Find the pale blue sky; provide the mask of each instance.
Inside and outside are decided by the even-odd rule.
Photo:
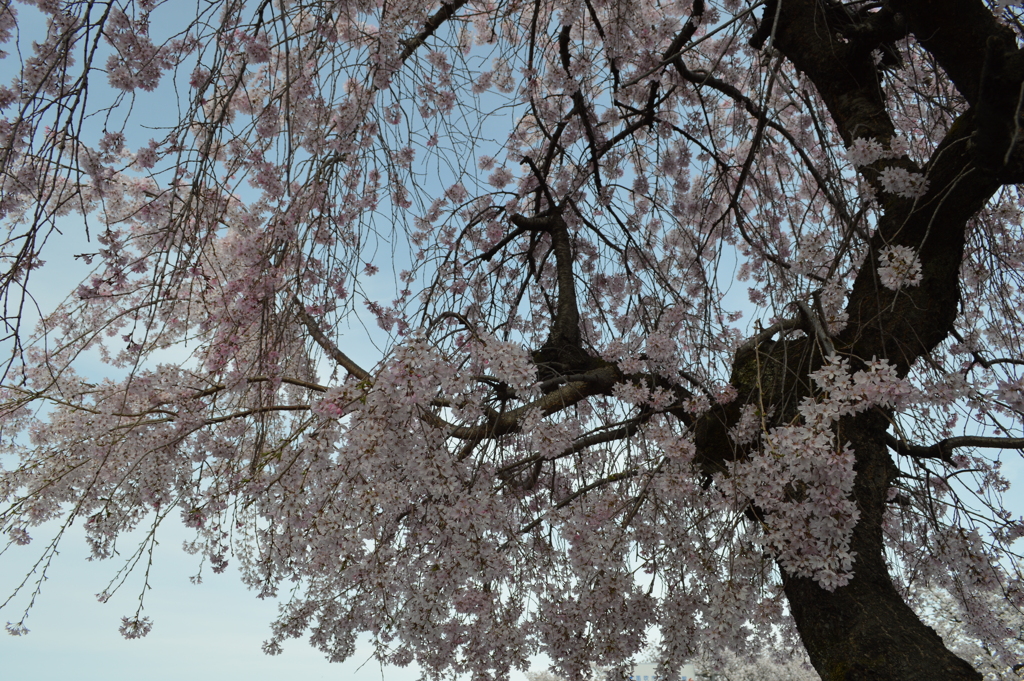
[[[368,660],[372,650],[365,648],[347,662],[334,665],[300,639],[286,646],[284,654],[274,657],[263,654],[260,647],[269,634],[269,624],[276,614],[276,601],[261,601],[244,587],[232,567],[219,576],[204,570],[204,583],[195,586],[187,579],[198,567],[198,558],[185,554],[180,547],[187,534],[175,521],[162,528],[164,538],[158,546],[151,575],[152,588],[146,596],[146,614],[153,619],[153,631],[144,639],[126,640],[118,632],[121,617],[134,613],[142,577],[136,574],[107,604],[100,604],[93,595],[103,590],[118,565],[110,561],[90,562],[81,531],[76,531],[66,538],[43,591],[27,623],[31,633],[20,638],[0,634],[0,656],[3,678],[43,681],[114,681],[132,678],[161,681],[244,679],[248,681],[278,681],[283,678],[320,679],[386,679],[390,681],[411,681],[419,676],[414,668],[384,668]],[[42,547],[33,544],[15,548],[3,558],[0,591],[6,596],[16,580],[26,573]],[[5,611],[3,621],[19,614]]]

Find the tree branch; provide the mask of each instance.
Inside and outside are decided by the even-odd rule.
[[[527,404],[503,413],[485,423],[473,426],[457,426],[446,421],[433,412],[424,412],[423,419],[436,427],[446,429],[450,437],[467,440],[494,438],[517,431],[519,422],[529,411],[538,410],[545,416],[558,412],[577,403],[590,396],[611,394],[612,387],[621,380],[621,372],[613,365],[607,364],[580,375],[582,380],[571,382]]]
[[[404,42],[405,46],[400,56],[400,60],[403,62],[414,53],[416,49],[424,43],[429,37],[433,35],[440,26],[451,17],[469,1],[467,0],[453,0],[450,2],[442,2],[441,8],[427,20],[424,28],[420,33]]]
[[[366,381],[371,379],[371,375],[345,354],[327,337],[318,324],[305,310],[305,306],[297,296],[292,298],[296,308],[296,314],[314,340],[336,363],[344,368],[352,375],[361,380]]]
[[[885,437],[887,446],[898,453],[913,458],[925,458],[936,459],[952,464],[952,452],[954,448],[967,447],[1024,450],[1024,438],[1010,438],[975,436],[963,436],[947,438],[929,446],[914,445],[900,440],[886,432]]]
[[[910,31],[922,46],[931,53],[969,104],[973,106],[978,103],[989,37],[994,37],[1005,54],[1017,53],[1015,36],[1009,28],[1001,25],[981,0],[891,0],[892,9],[905,16]]]

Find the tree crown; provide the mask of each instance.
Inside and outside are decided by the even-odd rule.
[[[197,532],[193,548],[219,572],[234,555],[248,585],[264,597],[290,591],[265,650],[304,633],[333,660],[351,655],[357,633],[372,632],[384,661],[421,664],[431,678],[451,670],[501,678],[543,650],[569,675],[631,658],[658,625],[665,671],[706,650],[757,651],[766,641],[802,639],[819,674],[861,663],[861,643],[831,644],[819,622],[861,617],[845,596],[878,586],[902,604],[925,586],[954,593],[964,626],[1009,666],[1015,634],[991,598],[1024,605],[1015,543],[1024,527],[1002,504],[1001,450],[1024,447],[1022,153],[1020,11],[1001,2],[656,0],[208,2],[183,19],[180,4],[142,0],[102,4],[68,1],[0,5],[0,31],[18,75],[0,91],[4,301],[9,357],[0,394],[0,526],[13,543],[28,543],[31,527],[55,518],[84,522],[94,556],[108,559],[121,532],[174,515]],[[67,215],[87,217],[95,272],[32,330],[23,328],[34,276]],[[130,638],[150,630],[140,606],[121,629]],[[92,352],[110,367],[100,380],[80,366]],[[891,621],[927,637],[909,609]],[[31,46],[29,23],[46,23]]]

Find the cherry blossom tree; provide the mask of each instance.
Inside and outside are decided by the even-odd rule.
[[[420,664],[429,679],[456,672],[501,679],[541,652],[575,680],[596,664],[621,668],[659,630],[658,662],[666,675],[708,650],[750,655],[770,640],[800,641],[823,679],[981,679],[923,620],[914,593],[943,588],[979,646],[1009,651],[1024,594],[1016,542],[1024,527],[1003,505],[1002,459],[1024,446],[1024,274],[1021,8],[990,0],[447,0],[213,0],[193,6],[156,0],[0,2],[0,35],[13,81],[0,89],[0,198],[6,362],[0,394],[0,527],[12,543],[25,545],[42,522],[60,527],[9,609],[8,632],[26,633],[28,611],[67,526],[83,523],[95,558],[129,555],[122,570],[142,565],[168,516],[195,529],[189,549],[216,573],[235,560],[249,588],[284,602],[264,650],[303,635],[335,661],[352,655],[357,635],[370,633],[381,661]],[[68,223],[89,231],[93,274],[33,328],[27,320],[39,267]],[[134,638],[151,630],[140,599],[121,631]],[[124,532],[149,527],[134,555],[115,543]],[[106,378],[82,369],[89,357],[107,363]]]
[[[727,651],[711,659],[701,660],[697,671],[670,677],[649,674],[650,666],[636,667],[619,675],[613,668],[592,668],[588,680],[593,681],[608,681],[619,678],[631,679],[638,681],[819,681],[819,677],[804,656],[789,654],[778,650],[749,659],[743,659]],[[530,671],[525,673],[528,681],[566,681],[550,671]]]
[[[727,653],[723,663],[715,666],[709,665],[696,676],[697,681],[760,681],[769,679],[773,681],[817,681],[819,677],[805,660],[793,659],[775,660],[768,656],[763,656],[751,661],[743,660]]]
[[[971,662],[983,675],[984,681],[1018,681],[1024,668],[1024,619],[1019,608],[1015,608],[1011,602],[1001,598],[990,596],[988,602],[979,604],[1001,614],[997,621],[1006,628],[998,637],[985,636],[979,632],[979,624],[990,619],[963,612],[956,604],[951,594],[940,589],[926,589],[915,593],[915,598],[924,616],[925,621],[935,628],[948,647],[958,655]],[[988,640],[999,640],[996,645],[989,644]]]

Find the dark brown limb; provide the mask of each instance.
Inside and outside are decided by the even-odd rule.
[[[919,620],[892,583],[883,551],[882,521],[888,488],[897,470],[886,452],[885,441],[876,435],[887,422],[881,414],[867,414],[846,421],[844,429],[857,453],[854,495],[862,515],[853,532],[850,549],[856,552],[855,574],[847,585],[828,592],[809,578],[784,575],[786,594],[801,637],[816,669],[823,679],[841,681],[980,681],[981,675],[966,662],[947,650],[938,634]]]
[[[914,445],[900,440],[890,434],[886,434],[886,443],[888,447],[897,453],[915,458],[930,458],[952,463],[952,453],[954,449],[964,447],[1007,449],[1024,449],[1024,438],[1006,438],[1000,437],[966,436],[947,438],[929,446]]]

